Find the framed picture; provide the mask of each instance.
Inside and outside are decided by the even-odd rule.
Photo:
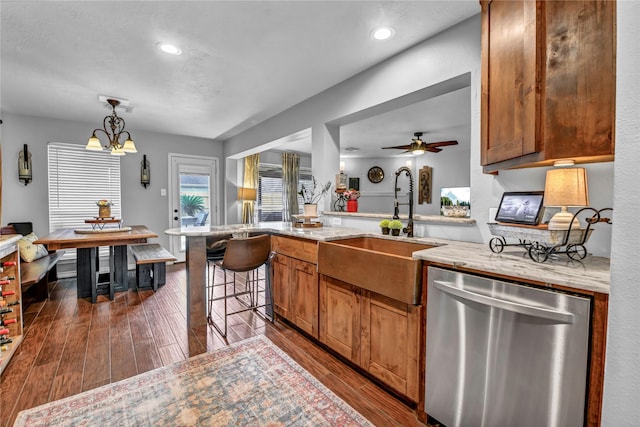
[[[458,218],[466,218],[470,217],[470,187],[442,187],[440,190],[440,214],[443,216]]]
[[[349,178],[348,181],[349,182],[348,189],[360,190],[359,189],[359,178],[355,177],[357,178]]]
[[[544,191],[531,191],[529,192],[505,192],[502,197],[495,219],[498,222],[503,222],[530,225],[538,225],[542,216]]]
[[[432,203],[432,168],[428,166],[425,166],[419,170],[419,180],[418,203],[421,204],[425,203],[430,204]]]

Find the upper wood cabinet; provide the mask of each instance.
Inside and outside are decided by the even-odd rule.
[[[612,161],[614,157],[615,77],[615,1],[501,1],[481,0],[482,14],[482,36],[481,161],[485,173],[493,173],[502,169],[551,165],[556,159],[572,159],[577,163]]]

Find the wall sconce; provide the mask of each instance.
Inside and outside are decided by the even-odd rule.
[[[143,155],[143,159],[141,162],[141,183],[145,188],[145,190],[149,184],[150,186],[150,162],[147,160],[146,155]]]
[[[24,182],[25,186],[32,181],[32,173],[31,154],[28,150],[27,144],[24,144],[23,149],[19,154],[18,167],[19,165],[19,180]]]

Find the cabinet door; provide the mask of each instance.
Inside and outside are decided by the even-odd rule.
[[[318,282],[318,277],[315,264],[303,261],[292,259],[291,272],[292,277],[291,286],[291,321],[300,328],[317,339],[318,337],[318,299],[319,295]]]
[[[614,149],[615,99],[616,1],[544,1],[547,44],[544,75],[545,91],[543,110],[544,115],[543,130],[545,159],[555,159],[580,157],[592,157],[594,161],[613,160]]]
[[[273,291],[274,311],[279,315],[287,319],[291,319],[290,309],[291,305],[291,287],[290,289],[291,275],[290,269],[291,263],[291,259],[288,257],[280,254],[276,254],[272,261],[273,277],[273,284],[272,282]]]
[[[536,25],[539,18],[538,1],[482,1],[482,53],[481,66],[482,70],[481,153],[481,164],[485,165],[522,156],[539,151],[535,128],[539,113],[537,102],[539,88],[536,85],[538,70],[536,62],[538,55],[544,51],[543,41],[536,32]]]
[[[419,400],[420,372],[419,367],[420,329],[420,318],[422,307],[410,305],[392,300],[386,297],[369,292],[366,297],[362,297],[362,351],[361,366],[376,377],[416,402]]]
[[[578,163],[612,161],[614,156],[615,90],[615,36],[616,2],[592,0],[570,1],[501,1],[481,0],[482,14],[482,36],[481,161],[485,173],[518,167],[547,166],[560,159],[571,159]]]
[[[350,285],[320,274],[320,327],[319,331],[320,341],[350,360],[358,364],[360,360],[360,311],[359,297],[354,288]]]

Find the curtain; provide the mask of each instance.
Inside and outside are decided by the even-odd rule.
[[[259,153],[251,155],[244,158],[244,174],[243,187],[255,189],[257,193],[259,178],[259,161],[260,157]],[[245,225],[253,222],[254,214],[254,201],[242,201],[242,221]]]
[[[300,166],[299,168],[300,159],[298,154],[289,152],[283,152],[282,157],[283,189],[283,220],[286,222],[292,222],[292,215],[299,214],[298,189],[299,174]]]

